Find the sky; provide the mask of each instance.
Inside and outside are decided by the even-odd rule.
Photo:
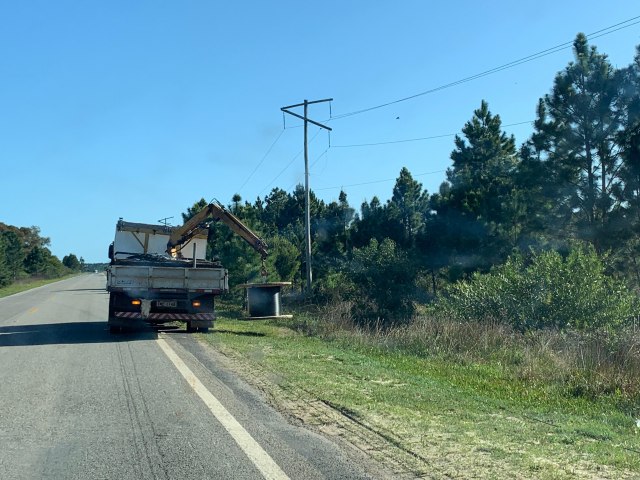
[[[537,100],[551,90],[554,76],[574,58],[570,47],[449,88],[438,88],[573,40],[578,32],[591,34],[621,23],[589,38],[607,56],[615,67],[627,67],[640,43],[640,4],[635,0],[531,1],[327,1],[321,2],[279,1],[34,1],[13,2],[0,0],[0,222],[18,226],[38,226],[51,241],[50,250],[60,258],[71,252],[89,262],[105,262],[117,219],[153,224],[168,216],[173,225],[181,224],[181,213],[201,198],[229,203],[236,192],[251,203],[277,187],[289,191],[304,182],[303,133],[300,121],[281,112],[283,106],[330,98],[334,101],[309,106],[309,117],[333,128],[330,132],[309,126],[310,188],[326,202],[337,200],[341,187],[355,208],[375,196],[386,202],[401,169],[405,166],[430,194],[437,191],[449,166],[454,137],[485,99],[520,146],[531,133]],[[345,114],[387,104],[391,105],[340,118]],[[397,141],[382,145],[352,146]]]

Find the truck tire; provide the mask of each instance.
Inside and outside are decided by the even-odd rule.
[[[122,329],[120,326],[118,326],[114,325],[114,321],[115,317],[112,305],[113,302],[112,297],[113,294],[110,294],[110,302],[108,314],[108,320],[109,330],[110,334],[114,334],[121,333]]]

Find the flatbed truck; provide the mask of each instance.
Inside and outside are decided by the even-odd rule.
[[[266,243],[223,206],[217,202],[212,202],[179,227],[128,222],[121,219],[117,222],[114,241],[109,248],[110,264],[107,268],[107,290],[109,294],[108,327],[113,334],[128,328],[141,321],[154,324],[185,322],[187,331],[205,331],[212,327],[215,319],[215,297],[229,291],[228,272],[219,262],[206,259],[207,236],[206,231],[211,221],[222,221],[261,254],[264,269],[264,261],[268,253]]]

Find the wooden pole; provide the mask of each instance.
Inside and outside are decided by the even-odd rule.
[[[310,208],[309,172],[308,151],[308,121],[307,117],[308,109],[308,102],[305,98],[304,103],[304,151],[305,173],[305,232],[306,266],[306,282],[307,286],[306,290],[308,295],[311,295],[312,281],[311,248]]]
[[[280,108],[282,111],[291,115],[304,121],[304,151],[305,173],[305,246],[306,268],[306,294],[310,295],[312,291],[311,237],[310,214],[310,198],[308,148],[308,124],[310,123],[330,131],[333,130],[331,128],[308,118],[308,106],[312,104],[330,101],[334,99],[326,99],[313,101],[309,101],[305,99],[303,103]],[[304,115],[302,116],[288,110],[290,108],[299,107],[304,106]]]

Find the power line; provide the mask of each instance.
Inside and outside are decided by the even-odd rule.
[[[349,187],[361,186],[374,184],[383,183],[396,180],[396,178],[390,178],[388,179],[378,180],[359,183],[346,185],[319,188],[315,190],[318,191],[329,190],[333,189]],[[412,175],[412,177],[417,177],[439,173],[446,172],[446,168],[445,170],[440,170],[428,172]]]
[[[392,141],[382,142],[368,143],[358,144],[338,145],[334,145],[334,148],[350,148],[357,147],[374,146],[404,143],[419,141],[429,140],[450,137],[457,135],[455,132],[450,134],[446,134],[424,137]]]
[[[465,83],[490,75],[494,73],[526,63],[563,50],[572,46],[574,41],[569,41],[504,64],[474,75],[469,76],[416,94],[378,105],[346,113],[338,115],[332,117],[331,120],[336,120],[360,114],[406,101]],[[635,25],[640,24],[640,15],[596,31],[588,35],[587,38],[598,38]]]
[[[331,147],[327,147],[310,165],[309,168],[312,168],[320,159],[326,155]],[[293,187],[300,183],[300,182],[301,181],[297,180],[287,188],[287,191],[291,190]],[[298,178],[300,178],[299,175]]]
[[[262,158],[250,174],[242,184],[238,190],[239,193],[242,189],[248,182],[252,177],[268,156],[286,129],[282,129],[276,138],[270,146],[265,153]]]
[[[323,153],[318,156],[310,166],[310,168],[314,166],[318,161],[326,155],[327,155],[331,147],[330,145],[329,147],[327,147]],[[323,169],[318,175],[321,175],[324,171],[326,168],[326,164],[325,162],[325,166]]]
[[[285,166],[275,178],[258,194],[261,194],[269,188],[295,161],[303,152],[305,150],[301,149]],[[319,134],[322,129],[319,128],[315,135],[309,140],[309,143],[312,143]]]
[[[325,121],[337,120],[356,115],[410,100],[422,96],[475,80],[494,73],[523,64],[566,49],[573,45],[573,41],[568,41],[488,70],[413,95],[375,106],[334,116]],[[640,24],[639,15],[588,34],[587,38],[594,39]],[[332,145],[336,148],[348,148],[394,144],[428,140],[454,136],[455,133],[385,142],[379,142],[362,144],[340,145]],[[260,193],[262,193],[276,181],[293,163],[303,153],[301,149],[283,169]],[[251,177],[262,163],[282,134],[283,130],[250,176]],[[345,186],[358,186],[389,181],[395,179],[387,179],[350,185]],[[521,125],[532,121],[504,125],[504,127]],[[317,190],[326,190],[342,187],[325,187]],[[447,170],[442,170],[419,175],[442,172]],[[316,138],[320,129],[311,140],[312,141]],[[293,126],[286,129],[300,127]],[[249,179],[242,184],[244,186]]]
[[[422,137],[416,138],[382,142],[368,143],[359,144],[339,145],[333,145],[333,148],[350,148],[357,147],[374,146],[404,143],[420,141],[436,139],[456,136],[459,133],[448,133],[450,134],[445,134]],[[509,124],[503,125],[500,127],[508,127],[522,125],[527,124],[531,124],[534,120],[520,122]]]
[[[356,147],[375,146],[393,144],[426,140],[450,137],[457,135],[457,133],[449,133],[451,134],[446,134],[424,137],[385,142],[381,142],[362,144],[340,145],[332,145],[331,148],[349,148]],[[361,186],[373,184],[383,183],[396,180],[396,178],[378,180],[354,184],[320,188],[315,191],[320,191],[348,187]],[[502,127],[518,126],[519,125],[529,124],[533,122],[533,120],[525,121],[502,125]],[[418,177],[438,173],[446,172],[446,168],[445,170],[440,170],[412,175],[414,177]],[[312,165],[316,163],[321,157],[327,153],[328,149],[320,156],[316,159]]]

